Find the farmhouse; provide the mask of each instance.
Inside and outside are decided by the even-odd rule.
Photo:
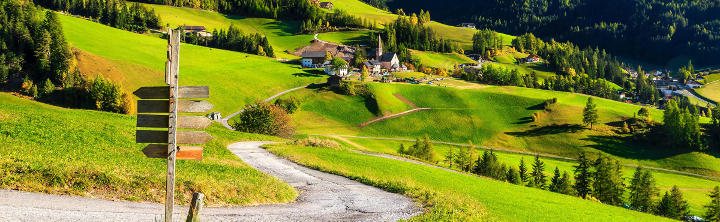
[[[525,58],[518,59],[518,62],[525,63],[535,63],[542,62],[542,58],[541,60],[540,56],[532,54],[533,55],[530,55]]]
[[[302,60],[302,67],[307,68],[316,68],[320,67],[323,63],[325,59],[326,53],[325,51],[306,51],[301,54]]]
[[[348,68],[346,67],[342,68],[338,70],[335,70],[334,66],[329,64],[329,61],[324,64],[325,69],[325,73],[332,76],[333,75],[341,77],[344,77],[348,75]]]
[[[474,23],[462,23],[456,26],[459,27],[463,27],[465,28],[476,29],[476,27]]]
[[[367,69],[369,74],[377,75],[378,74],[381,72],[381,63],[377,61],[373,60],[369,61],[367,61],[363,63],[364,65]]]
[[[332,9],[333,7],[333,3],[329,2],[320,2],[319,5],[322,8],[328,9]]]
[[[203,26],[192,26],[182,25],[178,27],[183,29],[185,33],[194,32],[205,32],[206,30],[207,29]]]

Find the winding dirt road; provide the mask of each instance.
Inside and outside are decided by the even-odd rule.
[[[393,221],[407,219],[423,212],[410,198],[397,194],[387,192],[346,178],[309,169],[273,155],[260,147],[268,142],[241,142],[230,145],[229,149],[244,161],[263,172],[283,180],[298,190],[300,194],[294,203],[243,207],[205,208],[201,211],[201,220],[206,221]],[[0,190],[0,221],[151,221],[160,220],[164,209],[162,204],[104,200],[84,197],[44,194],[5,190]],[[188,208],[176,206],[175,210],[177,222],[183,220]]]

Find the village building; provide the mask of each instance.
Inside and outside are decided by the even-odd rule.
[[[312,5],[320,6],[320,1],[318,0],[311,0],[308,2]]]
[[[407,67],[400,63],[399,59],[396,53],[384,53],[383,48],[382,39],[378,36],[378,48],[373,52],[367,54],[370,55],[375,55],[373,62],[371,67],[365,66],[370,70],[375,67],[378,62],[380,65],[381,72],[400,72],[407,71]]]
[[[326,53],[325,51],[306,51],[301,54],[302,60],[302,67],[305,68],[317,68],[321,67],[325,59]]]
[[[320,2],[319,5],[321,8],[330,9],[330,10],[333,9],[333,5],[334,7],[333,3],[329,2]]]
[[[474,23],[460,23],[462,24],[458,24],[457,27],[461,27],[473,29],[476,29],[476,27]]]
[[[367,69],[369,74],[371,74],[376,75],[381,73],[381,63],[377,61],[373,60],[369,61],[364,62],[364,64]]]
[[[523,63],[537,63],[542,62],[542,61],[541,57],[537,55],[531,54],[532,55],[528,55],[526,58],[522,58],[518,59],[518,62]]]
[[[185,32],[183,33],[194,33],[199,37],[203,37],[208,38],[212,37],[212,34],[206,31],[206,28],[203,26],[193,26],[181,25],[177,27],[180,28]]]
[[[326,74],[331,75],[339,76],[340,77],[344,77],[348,75],[348,67],[345,67],[338,70],[335,70],[334,66],[328,63],[330,63],[329,61],[324,64],[325,71]]]

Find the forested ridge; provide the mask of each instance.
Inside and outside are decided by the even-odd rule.
[[[552,38],[558,41],[570,41],[582,47],[596,47],[607,49],[610,53],[660,65],[664,65],[674,58],[685,55],[700,65],[715,65],[720,54],[720,0],[473,0],[451,0],[445,1],[423,0],[366,0],[366,2],[382,7],[386,4],[393,10],[401,8],[408,12],[418,12],[422,9],[431,11],[435,20],[450,24],[457,24],[463,22],[474,22],[480,28],[488,28],[501,32],[517,35],[533,33],[547,41]]]

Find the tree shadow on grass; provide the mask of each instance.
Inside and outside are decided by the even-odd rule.
[[[685,150],[676,150],[659,147],[655,145],[642,144],[632,141],[628,138],[617,136],[590,135],[582,140],[591,142],[595,144],[585,146],[596,149],[615,156],[631,159],[654,160],[662,159],[689,152]]]
[[[532,123],[533,121],[534,120],[530,117],[522,117],[524,118],[520,118],[519,121],[512,123],[515,124],[523,124]]]
[[[584,127],[578,124],[563,124],[557,125],[556,123],[551,125],[545,126],[535,128],[520,132],[505,132],[505,134],[516,136],[525,137],[531,137],[549,135],[553,134],[566,133],[575,133],[585,129]]]

